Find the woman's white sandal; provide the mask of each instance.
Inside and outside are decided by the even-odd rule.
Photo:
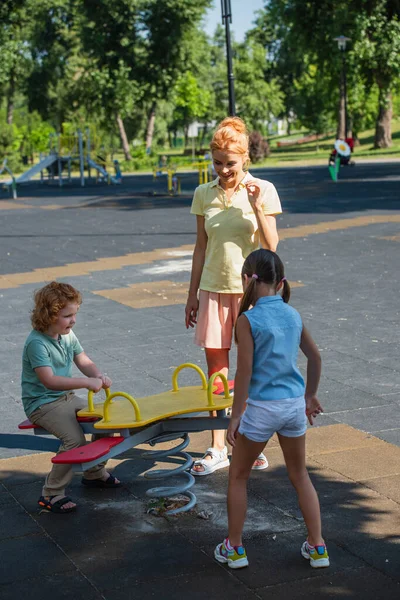
[[[263,453],[260,453],[255,462],[259,461],[263,461],[261,465],[255,465],[255,463],[252,467],[252,470],[262,470],[267,469],[269,465],[268,461],[266,457]]]
[[[191,474],[195,476],[203,476],[208,475],[218,470],[229,466],[230,463],[228,458],[227,451],[227,446],[223,450],[219,451],[213,448],[208,448],[204,455],[201,459],[195,461],[193,466],[190,471]],[[201,466],[204,470],[198,471],[193,468],[196,466]],[[206,460],[207,455],[211,457],[211,460]]]

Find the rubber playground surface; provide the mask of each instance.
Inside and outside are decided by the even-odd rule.
[[[120,490],[85,489],[76,474],[68,493],[80,506],[74,515],[39,515],[36,503],[57,442],[52,437],[39,437],[16,427],[24,418],[19,385],[22,346],[28,334],[32,292],[54,278],[72,283],[84,296],[75,331],[88,354],[114,381],[113,387],[139,398],[170,390],[173,368],[187,361],[205,368],[204,356],[184,327],[183,318],[195,233],[195,219],[188,213],[197,175],[182,174],[180,197],[166,195],[166,178],[154,182],[150,175],[125,177],[120,185],[90,184],[81,189],[77,182],[61,187],[34,182],[20,186],[16,202],[1,191],[0,276],[1,323],[0,358],[3,377],[0,398],[0,598],[7,600],[24,595],[28,598],[108,599],[121,598],[204,599],[224,597],[246,599],[355,598],[400,598],[400,398],[399,341],[400,163],[358,165],[341,170],[337,184],[330,180],[327,167],[253,170],[254,175],[269,179],[276,185],[285,211],[277,220],[281,240],[278,250],[293,288],[291,302],[299,311],[321,350],[324,371],[318,395],[325,411],[308,435],[308,464],[321,501],[324,531],[331,559],[330,569],[313,570],[299,554],[305,528],[284,468],[282,454],[275,439],[266,447],[269,469],[253,473],[249,485],[249,514],[244,536],[250,567],[233,572],[213,559],[214,546],[226,535],[227,468],[195,482],[196,507],[189,513],[175,517],[151,515],[146,491],[153,484],[142,476],[148,469],[172,466],[140,457],[149,446],[131,449],[109,462],[114,474],[125,483]],[[210,444],[209,433],[190,434],[189,452],[197,459]],[[182,386],[197,384],[197,373],[180,374]],[[169,449],[178,442],[168,442],[162,446]]]

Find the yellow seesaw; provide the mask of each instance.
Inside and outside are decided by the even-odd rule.
[[[175,369],[172,376],[172,390],[154,395],[136,399],[124,392],[111,392],[106,389],[106,400],[101,403],[94,403],[93,392],[88,393],[88,410],[83,409],[78,412],[78,417],[97,417],[101,420],[94,423],[94,428],[101,430],[116,430],[137,428],[146,426],[152,423],[185,414],[209,411],[217,411],[226,409],[232,405],[232,399],[226,377],[220,373],[214,373],[208,381],[203,371],[196,365],[189,363],[184,363]],[[191,368],[197,371],[201,378],[202,385],[178,388],[178,375],[183,368]],[[217,387],[215,383],[215,378],[220,378],[223,384],[224,392],[223,396],[215,393]],[[116,398],[119,401],[113,402]]]

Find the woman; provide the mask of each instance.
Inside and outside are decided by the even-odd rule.
[[[191,211],[197,217],[197,236],[193,259],[190,287],[185,311],[187,328],[196,326],[195,343],[205,349],[209,377],[216,371],[228,376],[229,358],[233,330],[238,313],[242,294],[241,270],[246,257],[260,246],[275,252],[279,240],[274,216],[281,213],[281,204],[275,187],[269,182],[254,178],[244,170],[249,160],[249,142],[245,124],[239,117],[228,117],[219,124],[210,145],[214,167],[218,177],[212,182],[199,186],[195,191]],[[212,432],[212,444],[201,459],[194,464],[191,473],[199,476],[206,475],[229,465],[224,430]],[[266,469],[269,463],[263,454],[254,463],[254,469]]]

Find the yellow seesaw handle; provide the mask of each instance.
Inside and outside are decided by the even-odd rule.
[[[224,391],[224,396],[226,400],[230,398],[229,388],[227,379],[224,374],[217,372],[213,373],[209,380],[208,385],[207,397],[208,399],[208,407],[214,407],[215,405],[213,398],[213,391],[214,383],[215,379],[219,377],[223,383]]]
[[[91,390],[89,390],[88,393],[88,412],[93,413],[94,413],[94,401],[93,396],[94,398],[94,392]],[[105,388],[106,399],[107,397],[108,399],[111,393],[109,388]]]
[[[122,397],[128,400],[132,405],[134,409],[135,413],[135,417],[137,422],[141,421],[141,416],[140,409],[137,403],[133,397],[128,394],[124,392],[114,392],[108,396],[103,406],[103,421],[106,423],[110,421],[109,414],[109,410],[110,410],[109,406],[113,398],[118,397]]]
[[[191,368],[198,372],[201,378],[202,382],[202,389],[205,390],[207,389],[207,380],[205,375],[201,368],[194,364],[190,363],[184,363],[177,367],[174,371],[172,375],[172,387],[174,392],[179,391],[178,382],[178,375],[181,370],[185,368]]]

